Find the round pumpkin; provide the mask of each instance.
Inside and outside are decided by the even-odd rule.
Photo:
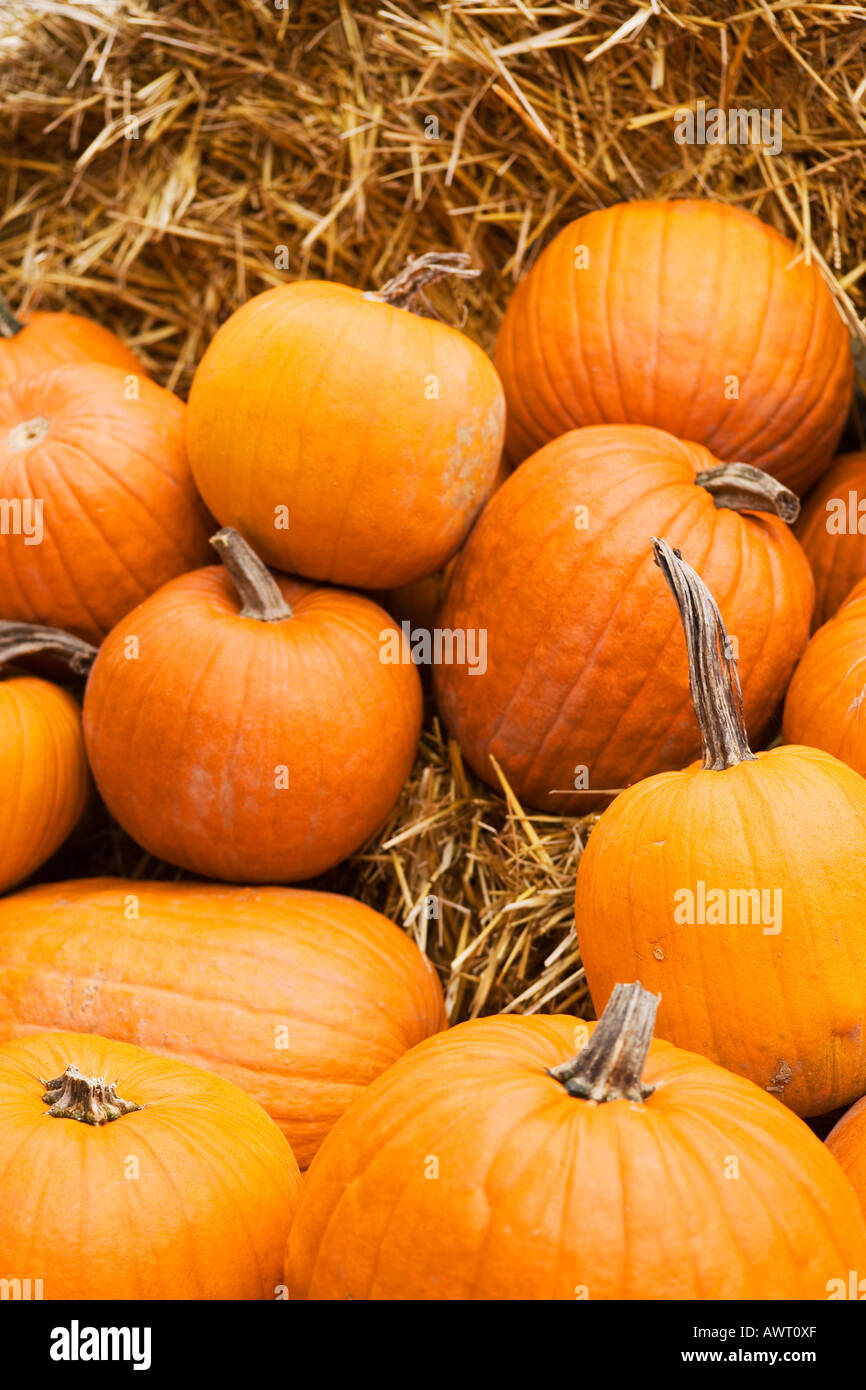
[[[444,632],[458,632],[476,657],[485,643],[485,669],[466,661],[435,666],[434,681],[442,715],[476,773],[496,787],[494,757],[515,793],[527,804],[563,814],[582,814],[607,794],[656,771],[681,767],[697,754],[701,743],[689,700],[688,673],[675,615],[652,562],[649,538],[657,533],[691,554],[720,596],[720,606],[738,642],[745,673],[744,698],[749,729],[759,740],[769,729],[794,665],[808,638],[813,582],[804,553],[772,508],[794,517],[797,499],[756,469],[720,467],[705,449],[642,426],[596,426],[564,435],[522,465],[492,497],[458,561],[438,620]]]
[[[0,490],[10,517],[0,532],[0,617],[48,624],[97,642],[121,617],[166,580],[206,560],[209,523],[188,468],[185,443],[185,406],[178,398],[141,375],[132,383],[121,368],[100,364],[64,366],[14,382],[0,393]]]
[[[866,1215],[866,1097],[863,1097],[843,1115],[826,1138],[826,1145],[845,1173],[858,1196],[862,1209]],[[866,1295],[866,1274],[861,1268],[858,1272],[860,1276],[858,1294],[860,1298]]]
[[[783,716],[783,733],[787,742],[808,744],[831,753],[862,775],[866,775],[866,730],[861,709],[866,691],[866,579],[862,579],[853,589],[836,614],[815,633],[796,668],[787,692]]]
[[[838,457],[805,501],[795,530],[810,562],[815,579],[816,599],[812,625],[814,630],[832,618],[855,584],[866,575],[866,452],[855,452]]]
[[[283,1251],[300,1184],[299,1170],[284,1136],[256,1103],[225,1079],[126,1044],[81,1033],[42,1033],[0,1045],[0,1241],[6,1274],[19,1280],[41,1281],[39,1297],[49,1300],[258,1300],[279,1297]]]
[[[565,227],[544,251],[508,303],[494,357],[504,385],[508,409],[507,451],[514,464],[573,427],[627,422],[655,426],[702,444],[722,461],[747,461],[776,476],[796,492],[804,492],[829,464],[844,425],[852,396],[853,366],[847,330],[817,266],[798,256],[794,245],[774,229],[739,208],[709,200],[633,201],[590,213]]]
[[[396,587],[433,574],[455,553],[492,488],[503,445],[505,408],[501,385],[491,362],[479,347],[456,329],[411,312],[417,290],[431,268],[425,257],[378,295],[327,282],[298,282],[263,292],[243,306],[221,327],[197,369],[189,398],[189,451],[194,476],[207,505],[222,524],[237,528],[270,565],[311,578],[378,590]]]
[[[113,333],[101,325],[83,316],[67,312],[31,311],[22,322],[13,313],[0,296],[0,390],[15,381],[67,363],[99,362],[121,368],[125,373],[143,374],[145,369],[130,349]]]
[[[271,575],[237,533],[226,529],[213,538],[225,565],[205,568],[171,581],[132,612],[109,634],[96,657],[85,692],[83,721],[87,753],[99,792],[120,825],[152,855],[196,873],[237,883],[288,883],[320,874],[356,850],[384,821],[410,773],[420,733],[422,704],[419,674],[385,611],[362,596]]]
[[[416,1043],[447,1025],[438,976],[407,934],[374,910],[347,897],[305,890],[105,879],[93,879],[40,886],[0,901],[0,1041],[47,1029],[85,1028],[220,1073],[257,1100],[284,1132],[301,1167],[308,1164],[334,1122],[371,1081]]]
[[[685,629],[695,710],[703,735],[704,760],[681,771],[654,776],[623,792],[603,814],[591,832],[578,866],[575,908],[578,941],[594,1006],[599,1011],[623,974],[637,974],[660,996],[659,1029],[671,1043],[703,1054],[745,1076],[804,1116],[820,1115],[853,1101],[866,1090],[866,921],[861,873],[866,855],[866,780],[841,762],[816,748],[783,745],[754,756],[746,738],[736,668],[723,622],[705,583],[669,546],[657,541],[653,546],[676,597]]]
[[[289,1241],[286,1282],[294,1299],[543,1300],[824,1299],[831,1279],[866,1262],[866,1227],[850,1185],[826,1149],[799,1119],[751,1084],[702,1058],[651,1038],[655,1000],[638,986],[621,986],[597,1026],[567,1016],[491,1017],[465,1023],[414,1048],[371,1086],[334,1127],[308,1173]]]

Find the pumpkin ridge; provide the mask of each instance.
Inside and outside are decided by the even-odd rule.
[[[631,422],[631,414],[625,405],[615,342],[616,337],[615,318],[611,311],[610,299],[612,284],[610,268],[615,258],[615,250],[623,218],[622,205],[615,205],[610,221],[609,235],[603,259],[605,270],[605,289],[604,314],[600,316],[600,321],[604,322],[607,332],[608,350],[618,401],[618,418],[626,422]]]

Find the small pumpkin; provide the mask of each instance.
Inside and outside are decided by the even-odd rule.
[[[271,1300],[281,1285],[281,1259],[300,1184],[298,1168],[285,1137],[255,1102],[223,1078],[119,1042],[75,1032],[37,1034],[0,1045],[0,1243],[6,1272],[16,1278],[40,1281],[44,1300]]]
[[[795,531],[812,566],[816,588],[816,600],[812,626],[814,630],[832,618],[857,581],[866,576],[866,452],[854,452],[839,457],[814,488],[804,503]]]
[[[13,382],[0,395],[0,490],[11,519],[0,531],[0,617],[52,625],[91,641],[99,641],[121,617],[166,580],[206,560],[209,523],[188,468],[185,443],[185,406],[178,398],[141,375],[131,386],[122,368],[95,363],[67,365]]]
[[[293,1299],[540,1300],[824,1299],[828,1281],[866,1262],[866,1226],[850,1186],[828,1151],[799,1119],[751,1084],[702,1058],[651,1038],[656,1000],[638,985],[619,985],[598,1025],[565,1016],[489,1017],[465,1023],[414,1048],[371,1086],[334,1127],[308,1173],[290,1236],[285,1280]]]
[[[127,373],[142,375],[145,369],[133,352],[110,330],[90,319],[73,313],[49,311],[31,311],[22,322],[14,314],[0,295],[0,391],[16,380],[68,363],[100,362],[117,367]]]
[[[852,396],[853,368],[848,332],[817,266],[806,262],[787,238],[743,209],[710,200],[636,201],[592,212],[565,227],[546,248],[508,303],[494,357],[505,389],[508,409],[507,451],[515,465],[552,439],[578,426],[626,422],[660,427],[683,439],[700,442],[718,458],[755,464],[801,494],[828,467],[845,422]]]
[[[234,313],[219,330],[196,371],[189,399],[189,446],[192,469],[203,498],[221,524],[236,528],[270,565],[314,579],[381,591],[425,578],[444,565],[457,550],[491,490],[503,445],[505,408],[501,384],[485,353],[458,330],[414,312],[422,286],[444,273],[466,274],[466,256],[423,256],[377,294],[327,282],[294,283],[263,292]]]
[[[660,592],[648,542],[657,533],[698,558],[739,646],[746,675],[744,694],[748,728],[758,740],[768,731],[809,631],[813,580],[802,550],[776,512],[793,520],[798,499],[757,469],[720,465],[706,450],[655,429],[629,425],[591,427],[564,435],[522,465],[496,492],[475,527],[454,571],[438,621],[443,629],[486,644],[486,671],[478,676],[468,662],[436,665],[434,682],[441,712],[475,772],[495,787],[494,757],[521,801],[545,810],[577,815],[591,809],[607,794],[656,771],[683,767],[701,747],[689,698],[687,662],[678,637],[677,616]]]
[[[865,577],[853,589],[836,614],[815,633],[794,672],[786,697],[783,716],[783,735],[788,742],[805,743],[833,754],[862,775],[866,775],[866,728],[861,711],[866,689],[866,581]]]
[[[208,884],[92,879],[40,886],[0,901],[0,1041],[47,1029],[85,1028],[220,1073],[258,1101],[282,1130],[302,1168],[308,1164],[334,1122],[373,1079],[417,1042],[447,1025],[438,976],[405,932],[365,904],[335,894],[269,887],[253,889]]]
[[[844,1114],[827,1136],[826,1145],[845,1173],[858,1196],[862,1208],[866,1216],[866,1095]],[[860,1298],[866,1296],[866,1273],[860,1268],[859,1273],[862,1280],[859,1284],[858,1294]]]
[[[701,1053],[747,1077],[805,1117],[824,1114],[857,1098],[866,1090],[866,922],[861,884],[866,845],[866,780],[837,759],[815,748],[784,745],[753,755],[746,737],[737,672],[724,624],[706,584],[663,540],[652,544],[675,598],[685,632],[694,705],[703,738],[704,760],[685,769],[652,777],[621,793],[593,828],[578,867],[575,906],[577,936],[594,1006],[600,1010],[623,973],[638,973],[660,996],[659,1029],[673,1044]]]

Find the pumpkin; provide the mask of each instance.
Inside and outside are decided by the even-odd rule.
[[[812,625],[814,630],[833,617],[857,581],[866,576],[866,452],[854,452],[837,458],[806,499],[795,530],[811,564],[816,584],[816,601]]]
[[[6,510],[0,530],[0,617],[48,624],[97,642],[121,617],[166,580],[206,560],[209,523],[187,466],[184,432],[185,407],[178,398],[141,375],[131,385],[123,369],[102,364],[68,365],[14,382],[0,393],[0,489]]]
[[[376,295],[330,282],[297,282],[261,293],[233,314],[218,332],[197,369],[189,398],[189,454],[194,476],[207,505],[222,524],[236,528],[271,565],[315,579],[380,591],[432,575],[456,552],[493,485],[504,438],[504,396],[494,367],[482,350],[459,331],[413,312],[420,288],[441,273],[462,273],[465,256],[422,257]]]
[[[827,1136],[826,1145],[845,1173],[858,1196],[861,1206],[866,1215],[866,1097],[863,1097],[843,1115]],[[861,1282],[859,1283],[858,1296],[862,1298],[866,1293],[866,1275],[860,1267]]]
[[[862,775],[866,775],[866,732],[860,708],[866,693],[866,583],[866,578],[857,583],[839,610],[812,638],[795,670],[786,697],[783,716],[783,733],[787,741],[821,748],[843,761]]]
[[[687,664],[678,639],[676,615],[659,588],[650,552],[650,536],[658,533],[697,558],[739,643],[746,677],[744,692],[748,727],[757,739],[768,732],[799,654],[807,642],[813,582],[801,548],[773,509],[793,520],[798,500],[780,485],[750,467],[721,467],[704,448],[642,426],[595,426],[564,435],[522,465],[498,490],[479,519],[455,569],[439,619],[443,631],[462,635],[468,657],[433,669],[441,714],[476,772],[495,787],[494,757],[518,798],[534,807],[580,815],[629,782],[665,769],[683,767],[701,746],[689,700]]]
[[[285,1138],[257,1104],[225,1079],[126,1044],[76,1032],[37,1034],[0,1045],[0,1244],[8,1277],[39,1282],[45,1300],[271,1300],[280,1288],[282,1255],[300,1184],[298,1168]]]
[[[22,322],[10,310],[4,299],[0,295],[0,390],[17,380],[68,363],[98,362],[114,366],[130,374],[144,374],[144,368],[137,358],[114,333],[88,318],[68,312],[31,311]]]
[[[507,305],[494,356],[504,386],[508,409],[507,452],[516,464],[552,439],[578,426],[627,422],[655,426],[704,445],[720,460],[749,462],[774,475],[796,492],[803,492],[827,468],[843,428],[852,395],[853,369],[848,333],[816,264],[808,264],[785,237],[742,209],[709,200],[633,201],[590,213],[565,227],[542,253]]]
[[[565,1016],[495,1016],[468,1022],[417,1046],[376,1081],[334,1127],[307,1175],[290,1236],[286,1275],[290,1297],[298,1299],[543,1300],[826,1299],[827,1281],[866,1261],[866,1227],[850,1185],[826,1149],[800,1120],[756,1087],[697,1056],[651,1038],[656,1000],[638,985],[618,987],[598,1025]]]
[[[411,1047],[447,1024],[437,975],[405,932],[364,904],[335,894],[269,887],[254,889],[204,884],[94,879],[41,886],[0,900],[0,1040],[49,1029],[85,1028],[220,1073],[257,1100],[284,1132],[301,1167],[307,1165],[335,1120],[374,1078]]]
[[[695,709],[703,739],[703,763],[647,779],[619,795],[593,828],[578,867],[575,906],[577,935],[594,1007],[599,1010],[625,972],[637,973],[660,996],[659,1031],[675,1045],[701,1053],[747,1077],[804,1116],[822,1115],[859,1097],[866,1089],[866,921],[861,884],[866,845],[866,780],[836,759],[814,748],[784,745],[753,755],[744,728],[737,673],[725,627],[706,584],[667,544],[654,540],[654,550],[673,591],[685,631]]]
[[[420,733],[422,706],[420,677],[385,611],[362,596],[272,575],[237,533],[225,528],[212,539],[223,563],[171,580],[125,618],[107,637],[94,661],[85,693],[83,723],[87,754],[99,792],[120,825],[152,855],[198,874],[237,883],[288,883],[320,874],[359,848],[382,825],[410,773]]]

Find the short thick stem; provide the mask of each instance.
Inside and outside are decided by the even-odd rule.
[[[480,270],[471,266],[471,258],[467,253],[453,252],[430,252],[415,258],[410,256],[405,267],[378,291],[371,291],[364,294],[365,299],[381,302],[419,314],[436,315],[423,293],[425,287],[447,277],[467,279],[478,277]]]
[[[97,648],[83,640],[61,630],[8,620],[0,621],[0,666],[13,663],[20,658],[36,655],[46,655],[61,659],[75,675],[83,676],[88,673],[97,655]]]
[[[45,1093],[42,1098],[49,1107],[48,1116],[73,1120],[95,1126],[99,1126],[118,1119],[122,1116],[144,1108],[117,1095],[116,1083],[107,1083],[104,1078],[91,1078],[84,1076],[75,1064],[69,1064],[62,1076],[43,1082]]]
[[[230,576],[241,600],[240,616],[264,622],[276,622],[292,616],[292,610],[284,598],[274,577],[249,544],[232,528],[226,527],[211,537],[210,542]]]
[[[651,1041],[658,1002],[655,996],[636,983],[615,985],[607,1005],[588,1042],[574,1058],[549,1070],[549,1074],[563,1085],[570,1096],[602,1103],[623,1099],[636,1102],[644,1101],[655,1089],[641,1080]]]
[[[755,511],[775,514],[789,525],[796,521],[800,511],[800,499],[774,477],[751,465],[737,462],[718,466],[698,473],[694,481],[712,495],[716,508],[725,508],[740,511]]]
[[[0,338],[12,338],[22,331],[24,326],[11,311],[4,297],[0,294]]]

